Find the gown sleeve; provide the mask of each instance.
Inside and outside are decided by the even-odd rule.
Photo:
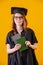
[[[10,44],[11,42],[10,33],[8,33],[6,39],[6,44]]]
[[[32,32],[32,41],[31,39],[32,43],[32,44],[37,43],[38,43],[38,41],[34,32],[33,30]]]
[[[26,40],[30,41],[32,43],[30,44],[38,43],[38,41],[34,32],[32,29],[27,29],[26,36]]]

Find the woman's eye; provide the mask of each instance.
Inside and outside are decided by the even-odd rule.
[[[23,19],[23,16],[17,17],[18,16],[13,17],[16,19],[20,18],[18,19]]]

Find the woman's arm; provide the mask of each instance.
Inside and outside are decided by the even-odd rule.
[[[33,49],[37,49],[37,44],[35,42],[33,45],[31,44],[28,46],[31,47]]]
[[[28,46],[33,49],[37,49],[37,44],[35,42],[33,45],[28,41],[25,42],[26,46]]]
[[[10,54],[20,49],[21,47],[21,45],[19,44],[17,44],[14,46],[15,47],[11,49],[10,46],[10,44],[7,44],[7,53]]]

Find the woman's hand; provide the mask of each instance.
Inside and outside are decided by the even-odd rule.
[[[10,54],[14,52],[15,52],[21,48],[21,44],[17,44],[14,46],[15,47],[11,49],[10,46],[10,44],[7,44],[7,53]]]
[[[37,49],[37,44],[35,42],[33,45],[28,41],[25,42],[26,46],[28,46],[33,49]]]
[[[31,45],[30,41],[27,41],[25,42],[26,46],[30,46]]]
[[[20,49],[21,48],[21,44],[16,44],[14,48],[16,51]]]

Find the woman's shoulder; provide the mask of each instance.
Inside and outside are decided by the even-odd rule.
[[[30,33],[34,32],[32,28],[28,28],[26,29],[28,32],[32,32]]]
[[[11,36],[12,35],[14,31],[12,30],[10,30],[7,34],[7,36]]]

